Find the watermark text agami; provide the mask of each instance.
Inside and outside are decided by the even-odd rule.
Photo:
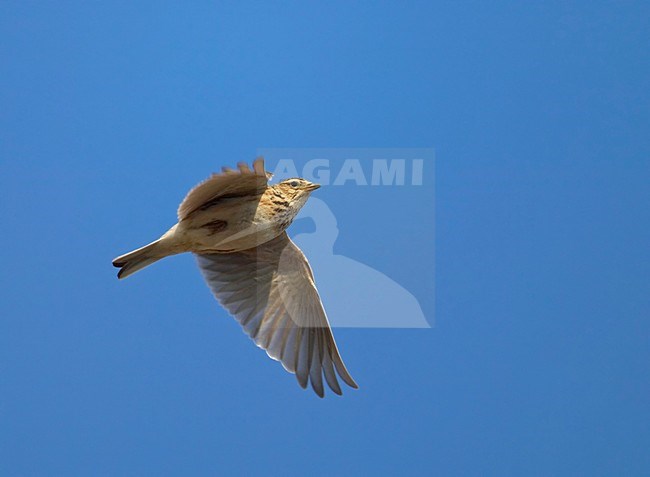
[[[273,173],[276,178],[301,177],[313,182],[325,185],[341,186],[345,185],[374,186],[423,186],[424,159],[373,159],[368,161],[356,159],[346,159],[340,166],[335,169],[331,166],[331,160],[317,158],[306,161],[300,171],[296,166],[296,160],[283,158],[279,159]]]

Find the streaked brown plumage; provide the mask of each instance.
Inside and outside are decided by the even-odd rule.
[[[334,393],[341,394],[336,372],[350,387],[358,388],[342,361],[314,282],[313,274],[305,256],[286,234],[286,230],[313,191],[321,186],[299,178],[287,180],[272,186],[267,185],[271,175],[265,171],[263,158],[257,158],[251,170],[246,163],[240,163],[237,170],[225,168],[191,190],[178,209],[179,222],[155,242],[115,259],[112,264],[119,268],[118,277],[123,278],[167,256],[187,252],[194,253],[201,271],[216,298],[233,315],[259,347],[265,349],[270,357],[281,362],[287,371],[295,373],[301,387],[306,388],[309,382],[319,396],[324,397],[323,377]]]

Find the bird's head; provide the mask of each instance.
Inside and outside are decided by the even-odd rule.
[[[322,186],[301,178],[293,178],[282,181],[272,187],[272,202],[284,210],[283,211],[293,219],[306,202],[312,192]]]
[[[321,187],[320,185],[301,178],[291,178],[293,179],[288,179],[281,182],[274,187],[289,201],[295,201],[303,198],[306,200],[313,191]]]

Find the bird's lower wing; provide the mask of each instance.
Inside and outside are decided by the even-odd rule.
[[[177,212],[179,221],[186,219],[194,212],[208,206],[221,198],[262,194],[267,187],[271,174],[265,171],[264,159],[260,157],[255,160],[252,169],[245,163],[238,163],[238,169],[223,168],[221,173],[216,173],[192,189],[180,205]]]
[[[281,362],[287,371],[296,374],[299,384],[305,389],[310,382],[318,396],[324,396],[323,377],[331,389],[338,394],[342,393],[336,373],[352,388],[358,387],[348,372],[340,356],[320,298],[315,286],[311,269],[302,251],[284,233],[277,238],[257,248],[241,252],[226,254],[204,254],[196,255],[201,272],[219,302],[234,316],[257,345],[266,350],[270,357]]]

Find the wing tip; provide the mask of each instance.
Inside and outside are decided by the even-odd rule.
[[[253,170],[255,174],[260,175],[266,176],[267,174],[265,168],[265,160],[263,156],[258,156],[253,162]]]
[[[296,374],[296,377],[299,384],[302,389],[306,390],[308,386],[309,382],[308,377],[302,378],[300,375]]]
[[[349,374],[345,375],[341,375],[339,372],[339,375],[344,382],[350,387],[353,389],[358,390],[359,386],[355,381]]]

